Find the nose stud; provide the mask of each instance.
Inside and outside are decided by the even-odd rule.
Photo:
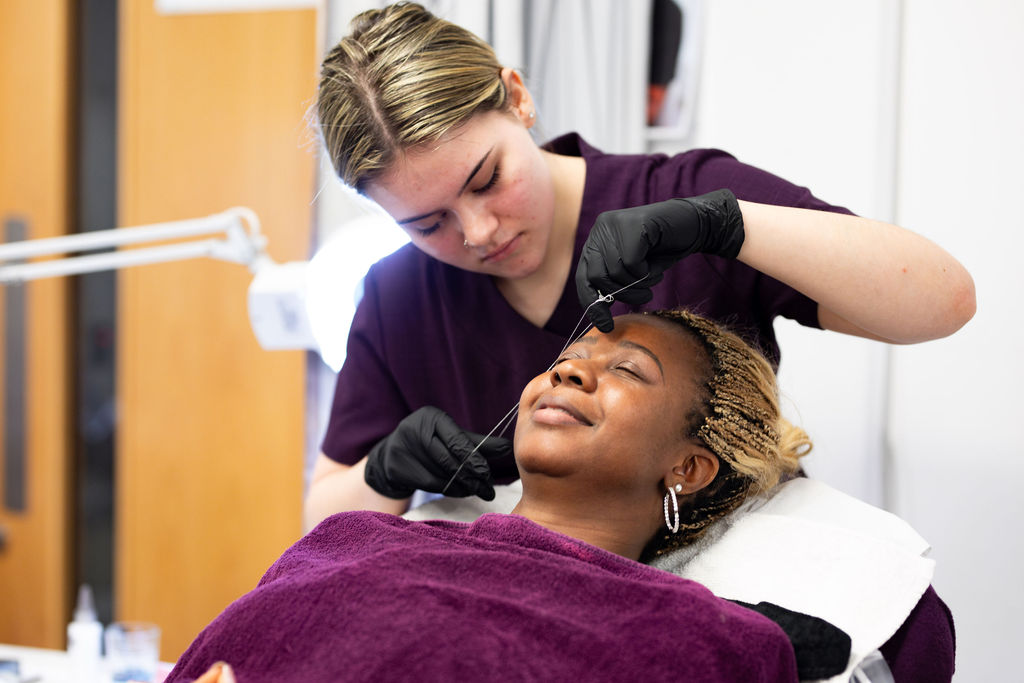
[[[470,245],[469,246],[468,240],[464,240],[463,244],[464,248],[468,249]]]

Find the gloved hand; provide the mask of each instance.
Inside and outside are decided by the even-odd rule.
[[[653,294],[650,288],[662,279],[664,271],[686,256],[695,253],[705,253],[733,258],[739,253],[745,236],[742,215],[737,201],[731,190],[723,189],[691,198],[669,200],[648,205],[605,212],[599,215],[584,245],[575,275],[578,298],[594,325],[602,332],[609,332],[614,328],[609,303],[598,300],[598,289],[605,296],[646,277],[643,282],[615,294],[615,298],[635,306],[651,301]]]
[[[462,430],[447,413],[435,407],[425,405],[402,420],[392,433],[376,444],[368,454],[364,478],[370,487],[385,496],[396,499],[408,498],[417,489],[459,497],[476,495],[486,500],[493,500],[495,495],[489,458],[507,461],[511,459],[512,444],[510,440],[493,436],[488,438],[459,470],[460,465],[485,437]],[[458,474],[446,491],[444,490],[457,470]]]

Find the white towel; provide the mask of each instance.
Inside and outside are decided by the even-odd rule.
[[[475,496],[464,498],[440,498],[429,501],[409,510],[402,517],[416,521],[439,520],[437,519],[464,522],[473,522],[484,513],[510,513],[522,497],[522,484],[519,479],[509,485],[494,485],[496,495],[494,501],[485,501]]]
[[[825,619],[851,636],[851,657],[846,672],[828,680],[845,682],[862,659],[885,643],[903,623],[932,581],[934,561],[925,557],[930,547],[905,521],[812,479],[798,478],[777,487],[770,497],[752,500],[708,531],[708,535],[693,546],[657,558],[653,565],[702,584],[721,597],[753,603],[764,601]]]

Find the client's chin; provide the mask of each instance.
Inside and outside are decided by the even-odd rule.
[[[550,478],[563,478],[571,475],[578,469],[577,464],[571,456],[566,456],[563,451],[557,454],[543,449],[525,448],[521,450],[517,449],[515,453],[516,463],[525,487],[532,477],[537,478],[552,477]]]

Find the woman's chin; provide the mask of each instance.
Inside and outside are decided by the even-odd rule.
[[[556,455],[548,453],[540,453],[530,452],[522,454],[516,452],[516,460],[521,478],[525,481],[532,477],[565,477],[571,475],[575,468],[573,463],[562,454]]]

